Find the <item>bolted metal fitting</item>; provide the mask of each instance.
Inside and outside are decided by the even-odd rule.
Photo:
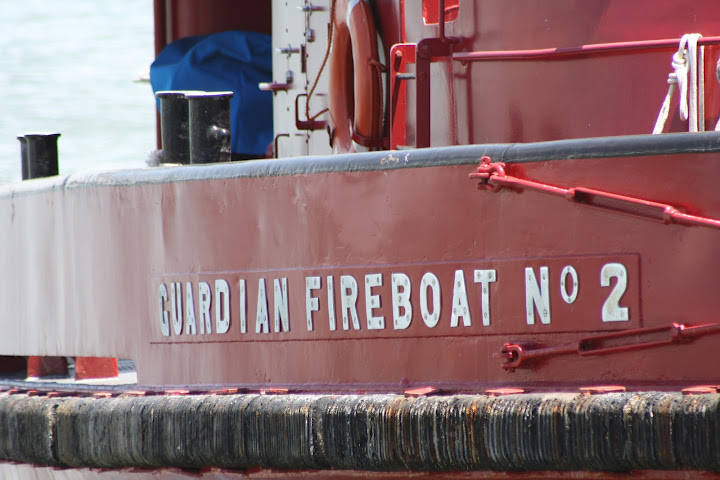
[[[309,14],[316,11],[324,11],[325,7],[317,5],[313,5],[312,3],[308,2],[303,5],[297,7],[298,9],[299,10],[307,14]]]
[[[299,47],[292,47],[289,43],[287,47],[280,47],[276,49],[277,53],[288,55],[288,57],[293,54],[297,54],[301,52]]]

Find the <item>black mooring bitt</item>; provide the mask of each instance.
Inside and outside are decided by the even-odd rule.
[[[197,164],[224,162],[231,162],[231,141],[230,100],[233,96],[233,92],[201,92],[187,95],[188,103],[190,139],[190,163]]]
[[[161,138],[164,163],[195,164],[226,162],[231,160],[230,107],[231,92],[175,91],[161,91],[156,93],[156,97],[160,99],[161,121]]]
[[[163,162],[169,163],[190,164],[189,143],[188,116],[188,108],[186,94],[191,92],[181,91],[161,91],[156,93],[156,96],[160,101],[161,140],[163,153]]]
[[[17,137],[20,142],[21,148],[21,160],[22,180],[47,177],[58,175],[59,171],[58,164],[58,151],[57,140],[60,135],[59,133],[33,133]]]

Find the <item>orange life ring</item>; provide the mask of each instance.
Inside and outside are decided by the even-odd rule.
[[[379,59],[379,42],[371,7],[367,0],[337,0],[334,19],[334,30],[329,61],[330,87],[328,102],[330,121],[331,142],[334,152],[339,153],[385,148],[384,127],[384,109],[382,72],[384,68]]]

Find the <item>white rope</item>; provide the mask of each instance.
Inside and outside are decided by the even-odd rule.
[[[662,133],[669,114],[672,97],[677,86],[679,93],[679,111],[681,119],[689,121],[689,132],[704,131],[704,47],[700,47],[700,52],[698,56],[698,39],[703,36],[700,34],[684,34],[680,41],[678,51],[673,55],[672,66],[674,70],[668,77],[669,88],[655,124],[653,135]]]
[[[704,95],[705,91],[704,74],[704,62],[705,58],[704,53],[704,46],[700,46],[697,64],[697,96],[698,100],[697,121],[698,131],[705,131],[705,100]],[[697,44],[694,45],[697,49]]]
[[[657,118],[655,126],[653,130],[653,134],[660,134],[663,132],[665,124],[669,114],[671,100],[674,93],[675,87],[677,83],[674,78],[675,74],[671,73],[668,79],[669,88]]]

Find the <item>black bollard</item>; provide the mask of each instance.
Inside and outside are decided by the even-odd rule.
[[[233,92],[204,92],[185,95],[188,100],[190,139],[190,164],[201,164],[231,161],[230,100],[233,96]]]
[[[192,93],[198,93],[193,91],[161,91],[156,93],[156,97],[160,99],[161,139],[164,163],[169,163],[190,164],[190,159],[189,137],[188,122],[188,103],[185,95]]]
[[[57,140],[60,135],[59,133],[53,133],[41,134],[27,134],[22,137],[18,137],[21,143],[22,169],[22,179],[25,180],[53,176],[58,175],[58,151]]]

